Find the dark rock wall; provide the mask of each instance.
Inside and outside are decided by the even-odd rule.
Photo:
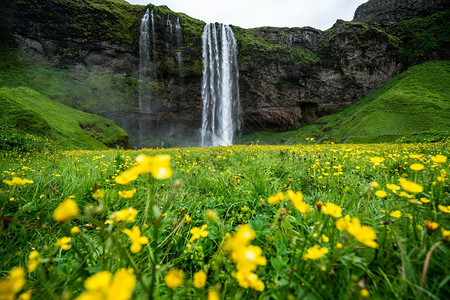
[[[364,22],[376,26],[384,26],[393,24],[400,21],[414,18],[427,16],[439,11],[450,9],[450,0],[369,0],[369,1],[359,6],[355,12],[353,21],[358,22]]]

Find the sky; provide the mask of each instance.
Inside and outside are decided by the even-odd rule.
[[[230,24],[245,28],[250,28],[266,26],[283,27],[298,27],[309,26],[323,30],[330,28],[339,19],[351,21],[357,6],[369,0],[223,0],[219,1],[209,0],[125,0],[132,4],[137,4],[146,5],[150,3],[156,5],[165,5],[175,12],[181,12],[208,23],[215,22]]]

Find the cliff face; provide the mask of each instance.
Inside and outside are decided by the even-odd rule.
[[[369,0],[369,1],[359,6],[355,13],[353,21],[356,22],[364,22],[376,26],[383,26],[395,24],[397,22],[414,18],[424,17],[430,15],[439,11],[448,10],[450,5],[449,0]]]
[[[152,123],[153,138],[168,137],[197,140],[201,122],[202,31],[205,24],[182,14],[177,14],[162,6],[158,7],[150,5],[155,15],[155,48],[151,55],[152,67],[155,73],[151,83],[152,97],[152,114],[138,112],[139,26],[146,7],[132,5],[120,0],[14,0],[5,5],[0,26],[8,33],[1,36],[14,41],[22,56],[46,62],[53,68],[67,70],[71,75],[68,80],[81,80],[94,74],[110,78],[102,87],[109,93],[99,91],[99,85],[90,85],[87,81],[85,89],[90,89],[89,97],[80,92],[72,90],[66,93],[73,101],[69,105],[112,118],[127,131],[132,139],[137,136],[145,124]],[[234,27],[239,49],[240,89],[244,128],[246,132],[258,130],[283,131],[294,129],[301,125],[333,110],[350,104],[378,88],[400,72],[400,40],[394,36],[364,23],[338,21],[331,29],[323,31],[312,28],[269,28],[245,29]],[[386,10],[393,9],[389,1],[377,0],[366,3],[356,11],[355,20],[369,21],[378,20],[377,6]],[[179,16],[183,34],[181,45],[177,45],[169,29],[167,19],[174,21]],[[183,59],[182,68],[178,63],[176,53],[181,51]],[[64,97],[54,96],[54,100],[64,102]],[[408,1],[412,3],[433,1]],[[82,104],[93,100],[90,105]]]

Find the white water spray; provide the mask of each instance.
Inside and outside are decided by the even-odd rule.
[[[149,59],[150,61],[149,40],[149,10],[147,9],[141,21],[140,30],[140,42],[139,47],[140,53],[139,76],[140,89],[139,90],[139,107],[140,111],[150,111],[150,103],[151,93],[149,84],[150,76],[150,66]]]
[[[237,60],[237,44],[231,27],[220,23],[217,28],[215,24],[207,24],[204,29],[202,37],[203,55],[202,100],[203,99],[202,117],[201,140],[201,146],[232,145],[233,139],[240,129],[239,76]]]

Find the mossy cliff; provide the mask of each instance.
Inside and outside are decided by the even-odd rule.
[[[0,86],[27,86],[54,100],[75,108],[109,117],[129,132],[132,140],[144,123],[150,124],[154,134],[149,140],[165,136],[189,138],[196,142],[201,120],[202,33],[205,23],[181,13],[176,13],[164,6],[146,6],[132,5],[120,0],[4,0],[0,21],[0,36],[2,43],[0,66]],[[364,22],[349,22],[339,21],[330,29],[323,31],[308,27],[300,28],[265,28],[247,29],[233,27],[239,45],[240,93],[244,118],[245,131],[264,130],[284,131],[293,129],[320,116],[352,103],[377,89],[411,64],[431,59],[448,59],[448,52],[440,50],[442,45],[448,45],[448,14],[440,11],[440,17],[421,15],[427,22],[405,20],[377,27]],[[152,114],[143,114],[138,111],[139,29],[141,19],[147,7],[155,13],[156,49],[151,54],[155,75],[152,81]],[[169,33],[167,23],[168,17],[173,22],[179,17],[182,29],[183,37],[180,47]],[[182,51],[183,63],[181,73],[176,58],[176,51]],[[417,34],[418,30],[430,32],[428,41]],[[431,55],[416,53],[418,48],[435,53]]]

